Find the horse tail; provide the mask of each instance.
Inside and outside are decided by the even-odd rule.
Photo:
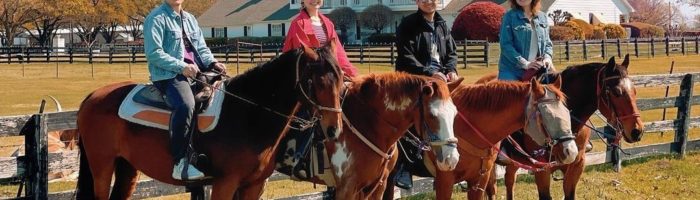
[[[81,139],[80,141],[80,136],[78,136],[79,157],[80,161],[79,166],[79,174],[76,191],[76,199],[94,199],[95,196],[94,191],[94,179],[90,169],[88,160],[85,153],[86,152],[83,144]],[[86,101],[91,97],[93,93],[90,93],[81,103],[78,112],[78,116],[80,116],[79,114],[85,104]],[[77,132],[79,131],[77,126],[76,131]],[[78,117],[78,121],[81,119]]]
[[[94,192],[94,185],[93,178],[85,152],[84,145],[79,144],[80,153],[79,154],[80,161],[79,168],[79,175],[77,184],[76,195],[76,199],[80,200],[81,199],[92,199],[95,197]]]

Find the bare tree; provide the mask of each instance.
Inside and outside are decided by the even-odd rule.
[[[36,5],[30,0],[4,0],[0,2],[0,25],[4,33],[2,36],[8,44],[8,46],[12,46],[14,42],[14,38],[23,30],[23,25],[31,22],[38,17],[36,9]]]
[[[372,29],[376,31],[376,34],[380,34],[386,25],[387,25],[393,20],[392,11],[390,8],[385,5],[381,4],[375,4],[364,9],[362,13],[360,13],[360,21],[362,22],[363,26]]]
[[[560,10],[556,10],[549,14],[548,15],[552,20],[555,25],[560,25],[568,21],[572,16],[569,12],[564,11]]]
[[[350,27],[357,21],[357,16],[356,12],[352,9],[348,7],[342,7],[335,9],[332,11],[327,15],[335,25],[336,28],[340,29],[341,33],[340,37],[341,41],[345,42],[347,39],[347,32]]]
[[[669,2],[665,0],[630,0],[629,3],[634,7],[636,11],[631,14],[631,22],[642,22],[658,26],[663,27],[668,30],[670,29],[672,24],[674,25],[679,24],[683,21],[683,16],[677,4],[673,5],[669,5]]]

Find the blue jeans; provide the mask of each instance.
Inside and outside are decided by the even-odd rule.
[[[194,124],[194,112],[195,102],[193,92],[189,80],[181,74],[178,74],[175,78],[158,81],[153,83],[161,92],[165,94],[165,101],[170,107],[172,112],[170,118],[170,124],[169,128],[170,136],[170,151],[175,162],[186,156],[187,148],[189,144],[187,137],[192,133]]]

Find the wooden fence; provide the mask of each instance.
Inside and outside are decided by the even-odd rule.
[[[45,113],[32,115],[4,117],[0,117],[0,137],[24,135],[25,139],[26,155],[18,157],[0,158],[0,178],[3,182],[24,180],[24,195],[20,198],[35,199],[73,199],[74,191],[69,191],[54,193],[48,193],[48,182],[47,175],[49,171],[69,169],[78,170],[78,153],[74,151],[49,154],[47,150],[47,132],[71,129],[75,129],[76,111],[54,113]],[[675,138],[673,142],[624,149],[629,155],[621,154],[619,149],[609,149],[605,152],[588,153],[585,165],[594,165],[608,163],[612,163],[619,169],[621,161],[659,154],[676,154],[685,155],[687,151],[700,150],[700,139],[694,140],[688,140],[688,129],[700,127],[700,117],[692,117],[690,113],[692,106],[700,104],[700,95],[693,95],[694,84],[700,81],[700,73],[690,74],[650,75],[633,76],[632,80],[637,87],[658,87],[672,85],[680,85],[679,96],[658,98],[638,99],[637,103],[640,110],[654,110],[666,108],[678,108],[677,118],[673,120],[646,122],[644,125],[646,134],[663,131],[675,131]],[[144,198],[184,193],[189,191],[185,187],[169,185],[152,180],[145,180],[138,183],[134,198]],[[432,191],[432,178],[422,178],[415,181],[413,190],[397,190],[397,196],[408,196],[425,192]],[[318,199],[329,198],[329,194],[325,192],[308,194],[284,198],[289,200],[296,199]],[[275,173],[269,180],[273,181],[287,179],[288,177]],[[23,126],[28,120],[34,128],[21,131]],[[609,132],[607,128],[600,129]],[[194,188],[189,189],[200,192]]]

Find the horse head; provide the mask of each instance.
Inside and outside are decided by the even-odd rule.
[[[571,130],[570,115],[568,108],[564,105],[565,99],[564,95],[559,89],[561,86],[561,78],[557,78],[552,85],[541,85],[537,79],[533,78],[530,85],[530,97],[526,109],[526,114],[525,133],[528,135],[539,145],[550,148],[551,152],[558,161],[564,164],[569,164],[573,162],[578,154],[578,150]]]
[[[340,101],[340,94],[344,87],[343,82],[344,73],[340,69],[339,64],[335,57],[333,45],[328,45],[317,49],[310,48],[305,46],[299,49],[300,53],[297,60],[296,67],[296,87],[302,95],[300,95],[301,102],[311,108],[314,116],[318,116],[323,133],[330,138],[334,138],[339,134],[342,129],[342,111]]]
[[[444,171],[451,171],[456,167],[460,156],[457,149],[457,139],[454,134],[453,124],[457,113],[456,107],[453,103],[450,96],[450,91],[447,84],[439,80],[431,78],[427,78],[419,94],[419,112],[415,113],[414,119],[416,130],[427,138],[433,148],[433,152],[436,157],[438,169]]]
[[[643,134],[643,125],[636,102],[636,90],[633,83],[628,76],[629,55],[626,55],[622,64],[617,64],[614,57],[610,58],[608,63],[599,71],[597,83],[598,103],[598,108],[603,115],[607,118],[608,123],[612,124],[617,131],[621,132],[623,137],[627,142],[632,143],[640,141]]]

